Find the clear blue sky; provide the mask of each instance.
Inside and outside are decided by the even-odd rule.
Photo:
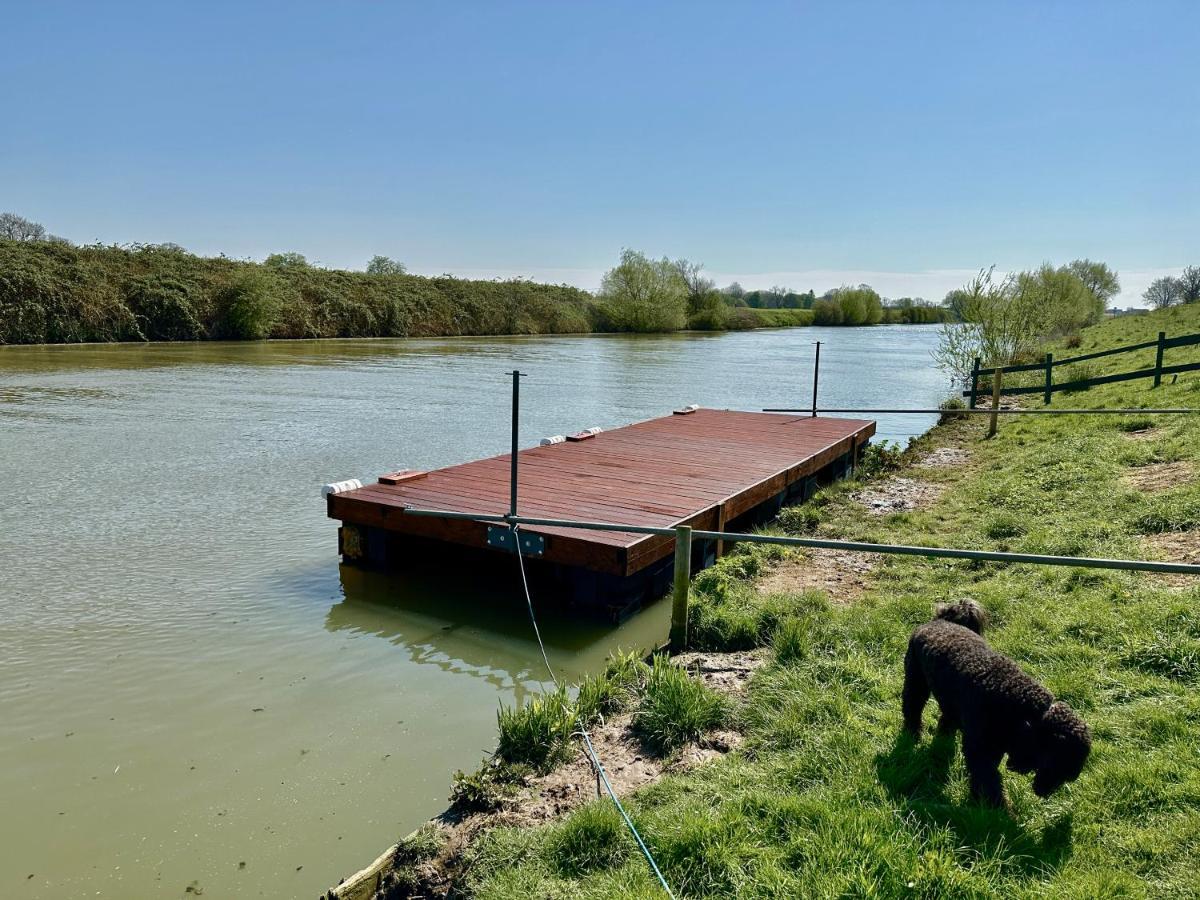
[[[422,273],[523,274],[593,286],[623,246],[703,261],[714,275],[765,287],[779,279],[800,290],[867,278],[886,292],[937,295],[967,271],[992,263],[1008,270],[1081,256],[1104,259],[1126,275],[1126,302],[1151,274],[1200,261],[1200,76],[1196,73],[1199,3],[486,3],[206,3],[6,3],[0,36],[0,209],[17,211],[78,242],[175,241],[196,252],[254,258],[294,249],[325,265],[360,269],[375,252],[393,256]]]

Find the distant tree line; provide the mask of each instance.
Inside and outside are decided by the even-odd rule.
[[[703,274],[703,265],[688,260],[652,259],[639,251],[623,250],[619,264],[605,274],[598,299],[605,326],[617,331],[657,331],[683,327],[710,330],[776,325],[865,326],[881,324],[922,324],[947,322],[953,317],[952,309],[918,298],[884,299],[870,285],[840,286],[818,297],[811,289],[801,294],[779,284],[768,289],[747,291],[736,281],[721,289]]]
[[[1184,268],[1178,277],[1161,277],[1152,282],[1142,296],[1152,308],[1163,309],[1173,305],[1200,302],[1200,266],[1193,265]]]
[[[568,333],[603,331],[667,331],[687,327],[710,330],[808,324],[813,314],[804,310],[734,310],[697,265],[652,259],[627,250],[597,296],[571,286],[541,284],[522,279],[484,281],[411,275],[402,262],[383,256],[372,257],[364,272],[325,269],[295,252],[272,253],[262,263],[196,256],[174,243],[78,246],[49,234],[44,227],[13,213],[0,214],[0,344],[128,341]]]
[[[572,286],[539,284],[522,279],[487,281],[408,275],[401,263],[379,256],[370,261],[367,272],[331,270],[312,265],[301,253],[274,253],[261,263],[195,256],[176,244],[78,247],[48,235],[42,227],[12,214],[0,215],[0,344],[124,341],[562,333],[592,331],[597,323],[596,303],[590,294]]]
[[[196,256],[174,243],[76,246],[13,212],[0,214],[0,343],[569,333],[601,331],[660,332],[684,329],[717,330],[810,325],[860,325],[941,322],[954,312],[915,297],[888,302],[868,285],[837,287],[817,298],[814,291],[795,292],[783,286],[747,292],[735,283],[720,290],[697,262],[650,257],[636,250],[624,250],[617,265],[605,274],[597,295],[566,285],[547,285],[519,279],[485,281],[411,275],[400,260],[375,255],[361,272],[325,269],[296,252],[273,253],[260,262]]]
[[[702,265],[684,259],[652,258],[639,251],[625,248],[616,267],[605,273],[597,296],[598,330],[630,332],[670,331],[686,328],[698,330],[721,330],[790,325],[810,325],[812,314],[798,310],[753,310],[746,307],[735,308],[710,278],[704,275]]]

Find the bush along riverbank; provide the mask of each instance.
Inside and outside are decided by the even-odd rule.
[[[692,652],[648,668],[631,655],[581,686],[576,698],[554,694],[501,713],[499,751],[476,773],[457,778],[451,811],[381,857],[371,878],[337,896],[463,896],[483,898],[659,896],[658,883],[572,740],[567,709],[596,724],[599,752],[646,843],[679,897],[1195,897],[1200,848],[1200,585],[1193,577],[742,546],[693,580]],[[947,420],[901,453],[876,450],[855,480],[831,486],[805,505],[785,510],[773,527],[779,532],[858,540],[1062,554],[1200,562],[1200,422],[1194,416],[1007,416],[991,441],[979,416]],[[1032,793],[1029,777],[1004,772],[1012,813],[972,802],[957,740],[902,737],[899,696],[907,637],[940,603],[970,597],[993,616],[987,638],[1081,714],[1093,731],[1093,754],[1079,779],[1042,801]],[[1071,395],[1071,407],[1197,407],[1200,378],[1182,374],[1175,383],[1124,382]],[[1167,327],[1200,330],[1200,308],[1183,323],[1187,310],[1108,322],[1084,330],[1084,347],[1116,346]],[[1096,361],[1100,369],[1121,370],[1120,356]]]
[[[76,246],[62,240],[0,240],[0,344],[385,337],[675,331],[685,329],[713,331],[813,325],[813,309],[734,307],[699,274],[700,267],[683,261],[649,260],[639,254],[624,254],[622,263],[606,276],[604,289],[596,296],[572,286],[543,284],[521,279],[482,281],[406,274],[401,264],[379,257],[363,272],[323,269],[294,253],[274,254],[262,263],[196,256],[174,245]],[[882,321],[908,322],[898,311]],[[877,319],[843,324],[876,324]]]
[[[587,293],[572,287],[538,284],[522,280],[483,281],[325,270],[283,254],[270,265],[200,257],[170,246],[120,247],[77,247],[60,243],[0,241],[0,344],[116,341],[414,336],[588,332],[594,328],[594,303]]]

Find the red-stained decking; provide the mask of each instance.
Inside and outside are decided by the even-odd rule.
[[[714,531],[864,444],[875,433],[874,421],[701,409],[687,415],[671,415],[604,432],[593,439],[524,449],[519,454],[519,514],[529,516],[667,527],[682,524]],[[344,522],[476,547],[486,547],[487,525],[479,522],[404,515],[404,506],[502,515],[508,511],[510,460],[507,454],[429,472],[425,477],[395,485],[374,484],[328,497],[328,516]],[[546,536],[544,559],[619,576],[632,575],[672,552],[673,538],[628,533],[531,526],[522,528]]]

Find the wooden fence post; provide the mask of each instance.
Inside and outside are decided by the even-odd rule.
[[[992,405],[987,438],[991,438],[996,435],[998,428],[998,415],[1002,386],[1002,367],[996,367],[994,371],[992,390]]]
[[[1044,404],[1051,404],[1053,385],[1052,369],[1053,367],[1053,353],[1047,353],[1045,357],[1045,377]]]
[[[975,358],[971,376],[971,391],[969,399],[969,408],[974,409],[977,404],[977,396],[979,371],[981,366],[981,358]]]
[[[676,540],[674,564],[674,585],[672,605],[672,613],[669,640],[672,651],[679,652],[686,648],[687,642],[692,536],[692,529],[688,526],[676,526]]]
[[[1166,331],[1160,331],[1158,336],[1154,380],[1154,387],[1159,387],[1161,383],[1164,354],[1165,349]]]

